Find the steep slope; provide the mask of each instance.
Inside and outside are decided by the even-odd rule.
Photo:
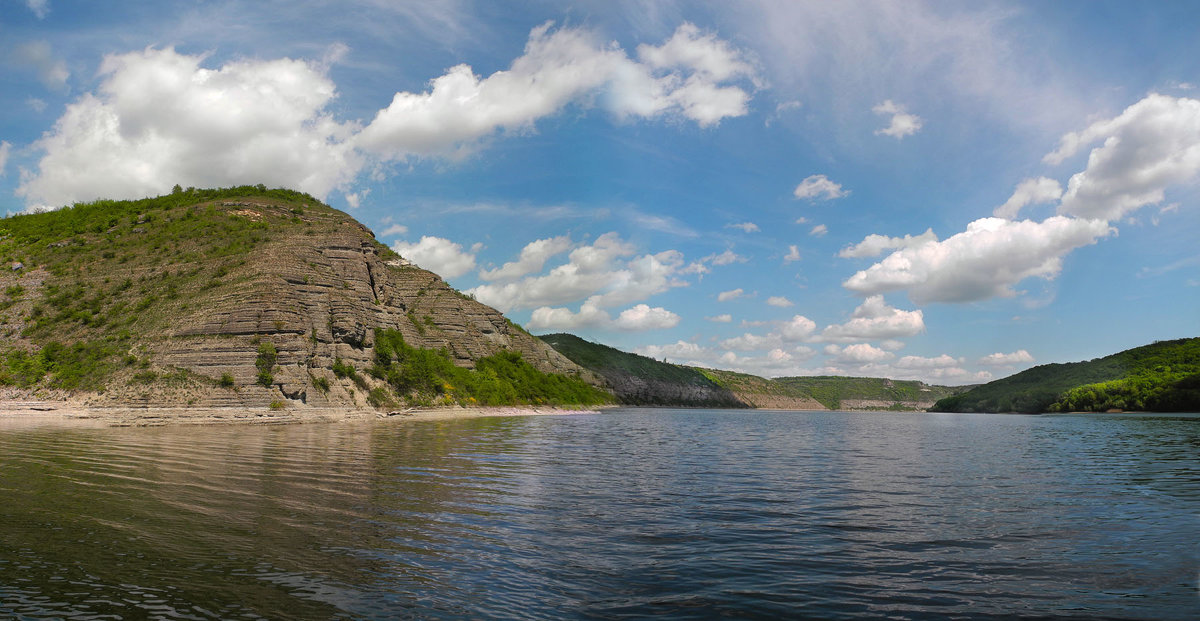
[[[776,378],[775,382],[810,395],[827,408],[843,410],[891,410],[922,411],[932,407],[937,400],[965,391],[969,387],[952,387],[933,385],[918,381],[860,377],[822,376]]]
[[[1086,362],[1040,365],[1006,378],[987,383],[962,394],[937,401],[932,411],[955,412],[1011,412],[1038,413],[1050,411],[1106,411],[1112,409],[1164,411],[1200,411],[1200,338],[1158,342]]]
[[[603,377],[607,385],[622,403],[630,405],[644,405],[731,408],[752,407],[732,392],[694,368],[661,362],[647,357],[628,353],[600,344],[590,342],[570,334],[561,333],[540,336],[542,340],[575,363]]]
[[[258,405],[335,407],[390,406],[402,402],[471,402],[446,382],[426,382],[436,390],[410,393],[386,380],[389,364],[405,365],[400,357],[382,364],[375,356],[376,333],[388,333],[415,351],[438,351],[426,375],[445,381],[452,374],[439,363],[470,369],[483,359],[512,351],[521,354],[511,365],[531,365],[538,372],[599,380],[507,320],[497,311],[459,293],[433,273],[415,267],[378,242],[364,225],[306,195],[256,186],[217,190],[189,190],[142,201],[101,201],[49,213],[17,216],[0,221],[0,253],[7,265],[0,278],[5,293],[0,318],[4,339],[0,383],[45,396],[85,395],[89,404],[236,406]],[[544,396],[516,396],[514,402],[549,400]]]

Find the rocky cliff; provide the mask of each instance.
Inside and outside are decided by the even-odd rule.
[[[146,201],[94,203],[54,213],[0,220],[0,252],[7,256],[0,285],[7,293],[1,313],[8,363],[0,373],[0,383],[35,391],[75,394],[91,405],[335,407],[364,407],[369,392],[383,383],[361,372],[373,364],[376,330],[395,330],[412,347],[442,351],[456,366],[469,367],[484,357],[511,350],[541,372],[578,376],[599,384],[598,379],[507,320],[501,313],[454,290],[434,273],[416,267],[375,240],[372,232],[348,216],[301,194],[255,188],[216,191],[190,191]],[[91,376],[74,382],[66,371],[75,368]],[[68,353],[46,353],[51,343]],[[98,357],[96,364],[77,358]]]

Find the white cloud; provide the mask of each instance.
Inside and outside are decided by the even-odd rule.
[[[745,292],[740,288],[729,290],[729,291],[720,292],[717,297],[718,302],[723,302],[733,300],[743,296]]]
[[[771,306],[779,307],[783,308],[792,306],[794,304],[784,296],[772,296],[767,299],[767,304]]]
[[[529,276],[500,284],[484,284],[467,291],[483,302],[504,311],[526,308],[549,307],[586,299],[598,309],[635,302],[668,289],[688,285],[679,276],[693,272],[685,266],[682,253],[673,250],[627,258],[636,253],[636,248],[623,241],[614,231],[600,236],[592,244],[579,247],[569,253],[567,263],[556,266],[543,275]],[[535,254],[555,249],[549,246],[538,250]],[[508,274],[516,273],[521,268],[513,267]]]
[[[796,225],[797,224],[804,224],[808,222],[809,220],[805,217],[800,217],[795,220]]]
[[[872,111],[878,115],[891,116],[889,126],[878,130],[874,134],[892,136],[899,140],[906,136],[914,134],[922,128],[922,119],[914,114],[907,113],[904,107],[897,104],[889,99],[873,107]]]
[[[707,348],[697,344],[680,340],[673,344],[661,345],[651,345],[634,349],[635,353],[657,359],[672,358],[679,360],[698,360],[709,357],[711,353]]]
[[[874,340],[916,335],[924,331],[923,310],[904,311],[887,305],[881,294],[869,297],[853,312],[850,320],[842,324],[829,325],[821,333],[821,339],[834,342],[849,342],[857,340]]]
[[[862,258],[878,256],[886,250],[915,247],[926,243],[939,241],[937,237],[930,228],[919,236],[906,235],[902,238],[873,234],[866,236],[863,241],[856,245],[844,248],[839,252],[838,256],[844,258]]]
[[[36,172],[25,177],[16,192],[32,205],[55,206],[98,198],[127,199],[168,192],[173,185],[208,187],[258,183],[295,188],[322,197],[351,180],[361,167],[361,161],[345,142],[355,127],[333,121],[325,109],[336,94],[333,84],[316,65],[292,59],[232,61],[215,70],[200,67],[205,57],[149,48],[143,51],[105,57],[99,72],[104,79],[96,94],[86,94],[67,106],[66,112],[34,146],[44,151]]]
[[[783,257],[783,261],[785,264],[801,260],[801,256],[796,245],[789,245],[789,252]]]
[[[779,333],[782,339],[786,341],[803,341],[808,339],[816,330],[816,323],[802,315],[795,315],[794,317],[781,325],[779,329]]]
[[[570,249],[571,243],[569,236],[560,236],[551,238],[535,240],[526,245],[520,252],[517,261],[506,263],[499,268],[488,270],[481,270],[479,274],[480,278],[487,281],[502,280],[512,280],[533,273],[541,272],[549,259]]]
[[[1021,364],[1027,364],[1035,361],[1034,357],[1025,350],[1021,349],[1011,353],[996,353],[990,354],[979,359],[978,363],[982,365],[995,366],[1011,366]]]
[[[880,342],[879,345],[882,348],[888,351],[897,351],[901,349],[905,346],[905,343],[894,339],[887,339]]]
[[[1168,186],[1194,182],[1200,173],[1200,100],[1152,94],[1125,109],[1118,117],[1095,122],[1083,131],[1062,136],[1058,149],[1044,157],[1045,162],[1057,165],[1089,144],[1103,140],[1102,145],[1091,150],[1085,170],[1071,176],[1058,213],[1113,221],[1141,207],[1162,202]]]
[[[794,190],[794,195],[796,199],[829,200],[840,198],[848,195],[849,191],[843,189],[841,185],[829,179],[822,173],[805,178]]]
[[[70,74],[65,61],[55,58],[50,44],[44,41],[34,41],[17,46],[14,51],[14,57],[17,62],[27,66],[37,73],[38,78],[47,89],[61,92],[67,90],[67,84]]]
[[[946,354],[935,357],[905,356],[895,362],[894,366],[905,369],[934,369],[955,367],[963,363],[963,360],[952,357]]]
[[[392,249],[423,268],[431,271],[446,279],[456,278],[475,268],[475,255],[463,250],[461,245],[444,238],[423,235],[419,242],[415,244],[399,241],[392,245]]]
[[[747,351],[759,350],[771,347],[776,347],[781,344],[781,340],[777,335],[771,334],[765,336],[748,333],[744,333],[743,335],[727,339],[720,342],[720,346],[724,349],[728,350]]]
[[[1063,194],[1062,188],[1058,181],[1045,177],[1027,178],[1019,183],[1012,196],[1002,205],[995,208],[993,215],[1000,218],[1011,219],[1015,218],[1023,207],[1030,205],[1050,203],[1058,200]]]
[[[43,113],[46,109],[47,105],[46,101],[42,99],[34,97],[26,98],[26,104],[30,109],[39,114]]]
[[[736,228],[741,230],[746,233],[751,233],[761,231],[758,225],[752,222],[744,222],[742,223],[735,223],[727,224],[725,228]]]
[[[837,362],[859,364],[879,362],[894,359],[894,354],[866,343],[858,343],[840,347],[832,345],[826,347],[823,352],[834,356]]]
[[[45,18],[49,11],[48,0],[26,0],[26,5],[28,9],[34,13],[36,17],[40,20]]]
[[[711,261],[712,264],[718,266],[722,266],[731,264],[735,262],[745,263],[748,259],[735,253],[731,250],[727,250],[720,254],[707,256],[701,261]]]
[[[828,227],[824,224],[820,224],[815,226],[811,229],[809,234],[812,236],[818,236],[816,237],[824,236],[828,231]]]
[[[391,224],[378,235],[381,237],[394,237],[407,234],[408,230],[406,226],[399,224]]]
[[[638,304],[633,307],[625,310],[620,313],[614,324],[616,328],[629,331],[640,331],[672,328],[680,322],[680,316],[661,307],[652,308],[645,304]]]
[[[918,304],[933,302],[969,302],[997,296],[1008,297],[1016,294],[1011,287],[1029,276],[1052,280],[1061,269],[1063,256],[1075,248],[1094,243],[1099,238],[1116,233],[1106,222],[1054,216],[1042,222],[1005,220],[996,218],[984,218],[970,223],[965,231],[940,242],[929,242],[895,251],[869,268],[858,272],[843,283],[844,287],[863,294],[875,294],[906,288],[911,299]]]
[[[756,80],[754,69],[725,42],[685,22],[662,46],[641,45],[638,49],[639,62],[630,59],[623,50],[601,41],[595,33],[579,28],[558,28],[549,22],[532,29],[523,54],[506,69],[480,79],[468,65],[458,65],[431,81],[429,90],[423,93],[397,92],[388,108],[380,111],[359,137],[362,147],[385,158],[402,159],[411,154],[446,154],[462,149],[499,131],[518,132],[530,130],[537,120],[557,113],[572,103],[585,108],[599,102],[618,117],[657,117],[667,115],[689,119],[703,126],[713,125],[725,118],[745,115],[750,95],[741,87],[727,84],[735,80]]]
[[[566,308],[558,308],[542,307],[534,310],[527,325],[530,330],[546,331],[551,330],[606,329],[628,331],[643,331],[672,328],[680,322],[679,315],[660,307],[652,308],[645,304],[639,304],[621,312],[615,320],[604,310],[590,300],[582,304],[578,312],[572,312]]]
[[[706,317],[706,320],[717,323],[729,323],[733,320],[731,314],[721,314],[716,316]]]
[[[0,141],[0,176],[6,176],[6,170],[7,162],[10,152],[11,144],[6,141]]]
[[[371,193],[369,188],[358,192],[346,193],[344,197],[349,207],[353,209],[357,209],[360,206],[361,200],[366,198]]]

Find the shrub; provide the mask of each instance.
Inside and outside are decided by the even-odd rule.
[[[223,373],[218,381],[218,386],[226,388],[231,388],[235,386],[235,381],[233,377],[230,373],[226,372],[227,373]]]
[[[286,407],[286,403],[280,400],[272,400],[269,405],[269,409],[276,411],[284,409]]]

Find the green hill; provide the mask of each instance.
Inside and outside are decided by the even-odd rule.
[[[1002,379],[990,382],[959,395],[943,399],[933,406],[932,411],[955,412],[1013,412],[1034,413],[1064,411],[1107,411],[1112,409],[1147,411],[1200,411],[1200,338],[1158,342],[1086,362],[1041,365]]]
[[[327,408],[388,408],[405,404],[581,404],[609,402],[612,397],[585,382],[593,376],[511,323],[496,311],[452,289],[436,275],[413,265],[379,242],[366,227],[309,195],[257,186],[205,190],[177,188],[170,195],[131,201],[96,201],[49,212],[0,218],[0,386],[6,399],[82,400],[85,406]]]
[[[873,409],[924,410],[940,399],[965,391],[969,387],[953,387],[930,385],[920,381],[894,380],[881,378],[826,376],[776,378],[774,382],[805,392],[830,409]]]

